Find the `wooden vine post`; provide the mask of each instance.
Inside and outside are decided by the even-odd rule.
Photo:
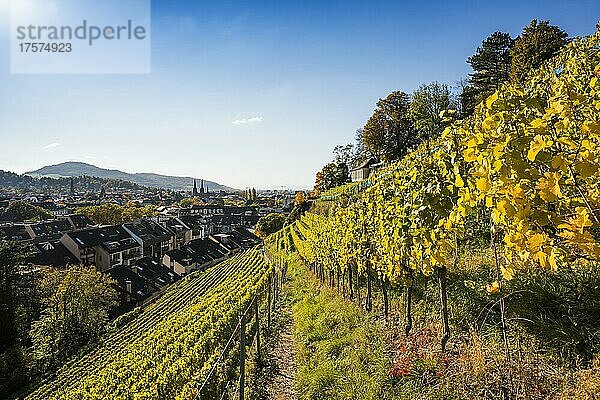
[[[255,299],[254,305],[255,313],[256,332],[257,354],[257,361],[260,366],[262,362],[261,351],[260,331],[259,314],[259,299],[258,295]]]
[[[407,268],[408,280],[408,284],[406,288],[405,311],[405,335],[407,336],[409,335],[413,325],[412,312],[412,306],[413,284],[413,272],[411,268]]]
[[[352,266],[350,265],[348,265],[348,276],[349,294],[350,300],[353,300],[354,298],[354,293],[352,275]]]
[[[496,273],[496,277],[498,284],[498,289],[501,318],[501,325],[505,350],[505,360],[508,377],[508,388],[505,386],[502,387],[503,395],[503,399],[509,399],[512,385],[511,373],[510,371],[511,355],[508,338],[508,328],[506,318],[506,311],[502,279],[503,279],[500,265],[497,247],[497,228],[492,220],[491,226],[492,232],[492,239],[495,261]]]
[[[446,344],[450,337],[450,332],[448,319],[447,296],[447,266],[443,266],[438,269],[438,279],[439,289],[441,308],[441,314],[443,330],[442,333],[441,344],[442,352],[445,352]]]
[[[384,277],[381,277],[381,282],[383,298],[384,304],[383,303],[384,308],[384,312],[385,320],[388,321],[389,311],[389,307],[388,292],[387,283]]]
[[[270,333],[271,327],[271,294],[272,280],[271,275],[270,273],[268,278],[267,299],[267,313],[268,317],[267,324],[267,329]]]
[[[365,309],[370,312],[372,309],[372,290],[371,279],[370,262],[367,262],[367,293],[365,305]]]
[[[245,335],[246,321],[245,310],[242,311],[240,326],[240,334],[239,367],[240,372],[239,381],[239,400],[244,400],[245,378],[245,353],[246,349],[245,342]]]

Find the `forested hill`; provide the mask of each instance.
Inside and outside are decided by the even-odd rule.
[[[26,175],[21,175],[11,172],[0,170],[0,191],[5,191],[29,193],[36,190],[53,191],[60,193],[68,193],[70,189],[71,178],[50,178],[48,177],[36,178]],[[127,181],[116,179],[109,179],[86,176],[73,177],[73,181],[76,191],[80,192],[85,191],[100,191],[103,187],[105,190],[116,189],[141,190],[152,190],[143,186]]]
[[[33,177],[74,177],[86,175],[107,179],[114,179],[127,181],[148,187],[168,189],[180,191],[192,189],[194,178],[198,181],[198,189],[200,189],[200,178],[172,176],[163,175],[151,173],[129,173],[118,170],[105,169],[90,164],[78,162],[66,162],[55,165],[46,166],[34,171],[28,172],[25,174]],[[234,189],[212,181],[204,180],[204,187],[212,191],[233,191]]]

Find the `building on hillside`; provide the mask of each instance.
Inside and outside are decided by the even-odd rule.
[[[144,219],[125,224],[123,225],[124,229],[130,233],[133,237],[142,247],[142,256],[158,259],[162,259],[162,256],[168,251],[172,249],[173,238],[175,235],[170,231],[156,222],[149,219]]]
[[[191,228],[191,240],[201,239],[207,236],[212,233],[212,223],[209,218],[203,216],[195,215],[188,215],[184,216],[180,216],[178,219],[182,221],[185,225]]]
[[[170,268],[181,276],[186,275],[196,270],[204,270],[209,267],[214,265],[227,257],[229,253],[227,249],[222,246],[216,241],[208,237],[206,238],[193,240],[188,244],[184,246],[180,249],[171,251],[165,254],[163,258],[163,264]]]
[[[36,205],[44,209],[50,213],[55,217],[62,216],[69,214],[69,212],[68,208],[61,204],[57,204],[51,201],[46,201],[48,202],[41,202]]]
[[[94,226],[94,223],[87,216],[78,214],[73,214],[65,217],[65,218],[71,225],[73,229],[74,230],[78,230],[83,229]]]
[[[232,229],[230,233],[236,242],[241,244],[245,248],[247,249],[261,243],[263,241],[259,237],[254,234],[247,229],[243,227],[237,227]]]
[[[173,249],[177,249],[184,245],[188,243],[192,240],[192,228],[190,227],[179,218],[171,217],[158,217],[156,220],[159,224],[167,229],[173,233],[172,237],[173,241],[170,248]]]
[[[79,260],[58,240],[49,241],[41,239],[43,240],[34,240],[31,244],[31,254],[27,261],[36,266],[46,266],[58,268],[63,268],[70,265],[79,265]]]
[[[169,251],[164,255],[162,260],[163,264],[169,268],[174,273],[180,276],[185,276],[198,269],[198,264],[197,262],[190,252],[186,251],[185,247],[182,249],[174,249]]]
[[[375,158],[371,158],[358,165],[354,168],[350,170],[350,174],[352,182],[360,181],[368,178],[371,174],[382,166],[382,163],[378,162]]]
[[[209,238],[220,245],[226,252],[227,256],[231,256],[242,250],[242,245],[234,240],[234,238],[231,234],[220,233],[216,234],[210,236]]]
[[[0,239],[11,241],[25,241],[33,238],[27,230],[25,225],[21,224],[10,224],[6,225],[0,226]]]
[[[107,226],[109,227],[94,228],[71,232],[67,232],[61,237],[60,242],[84,265],[94,265],[99,271],[105,271],[119,265],[129,265],[136,259],[142,257],[142,252],[141,247],[129,232],[121,226]]]
[[[107,271],[109,275],[116,283],[115,287],[119,295],[123,311],[130,309],[137,305],[141,305],[159,290],[152,284],[142,277],[137,274],[127,267],[121,266],[117,266]],[[126,307],[127,303],[131,305],[130,307]]]
[[[73,229],[71,225],[68,221],[64,220],[54,220],[50,221],[42,222],[35,224],[26,225],[25,228],[32,238],[44,237],[47,238],[59,238],[63,233],[71,231]]]
[[[96,266],[102,272],[119,265],[130,266],[138,259],[142,256],[142,250],[140,245],[129,235],[104,242],[97,248],[97,257]]]
[[[145,257],[136,261],[133,266],[136,273],[154,285],[157,289],[161,289],[174,282],[180,279],[178,275],[160,262],[149,257]]]

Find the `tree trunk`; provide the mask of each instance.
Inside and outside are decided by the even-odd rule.
[[[444,266],[438,269],[438,276],[439,290],[441,306],[441,313],[443,328],[441,343],[442,352],[444,352],[446,347],[447,342],[450,337],[450,332],[448,319],[447,298],[447,268]]]
[[[362,302],[360,286],[360,273],[359,275],[358,270],[357,268],[356,279],[356,285],[357,299],[359,304]]]
[[[413,325],[412,312],[412,302],[413,286],[412,281],[408,287],[407,285],[406,292],[406,314],[405,319],[406,317],[405,330],[405,335],[407,336],[409,335]]]
[[[371,280],[370,265],[368,265],[367,268],[367,294],[366,298],[365,307],[366,311],[372,311],[372,293]]]
[[[349,294],[350,300],[353,300],[354,298],[354,283],[352,279],[352,266],[349,266],[348,269],[348,278]]]
[[[388,321],[389,310],[388,295],[387,284],[384,277],[381,280],[382,290],[384,305],[384,310],[385,320]]]

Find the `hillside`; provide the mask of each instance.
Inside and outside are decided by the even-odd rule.
[[[27,193],[33,191],[42,190],[47,193],[51,194],[55,193],[64,194],[68,193],[70,188],[71,179],[66,177],[36,177],[25,175],[21,175],[11,172],[0,170],[0,191],[6,190]],[[91,178],[92,177],[85,178],[78,176],[73,179],[76,190],[93,191],[100,191],[102,187],[108,190],[116,190],[120,189],[135,190],[155,190],[126,180],[101,178],[97,177]]]
[[[322,194],[302,217],[265,240],[268,255],[290,268],[293,326],[296,343],[300,399],[538,399],[600,399],[600,382],[597,378],[600,367],[600,216],[600,190],[600,31],[590,37],[571,41],[560,54],[521,83],[508,82],[480,103],[472,116],[461,120],[445,114],[446,128],[400,159],[360,182],[336,187]]]
[[[195,272],[171,287],[155,303],[143,310],[137,309],[115,321],[98,345],[62,367],[56,375],[45,381],[25,398],[32,399],[135,398],[145,399],[174,398],[188,399],[199,398],[215,398],[212,385],[205,387],[202,383],[208,377],[229,336],[235,336],[239,316],[256,293],[263,291],[272,270],[265,262],[263,255],[255,248],[232,257],[205,272]]]
[[[192,189],[194,179],[198,180],[198,186],[201,178],[169,176],[151,173],[136,173],[132,174],[118,170],[106,169],[89,164],[80,162],[65,162],[58,164],[49,166],[45,166],[37,170],[25,173],[25,175],[33,177],[67,177],[90,176],[108,179],[117,179],[131,182],[148,187],[161,188],[180,191],[188,191]],[[205,187],[212,191],[234,191],[235,189],[228,187],[212,181],[204,180]]]

